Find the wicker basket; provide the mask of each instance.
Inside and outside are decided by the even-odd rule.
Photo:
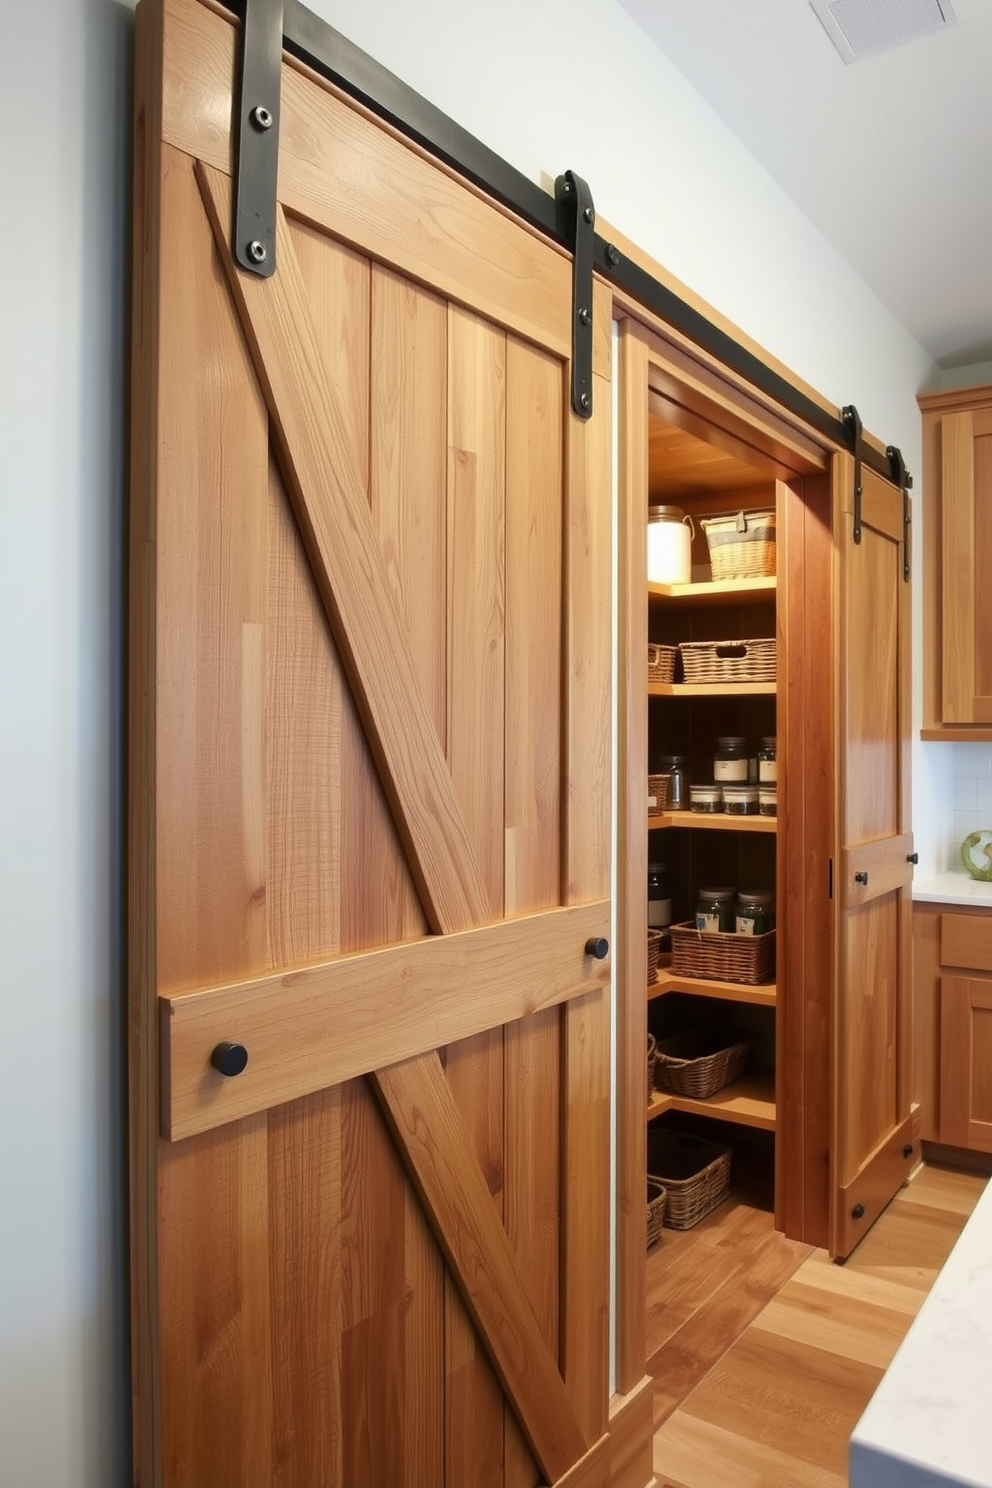
[[[749,512],[741,511],[722,517],[703,520],[701,524],[706,536],[713,580],[770,576],[776,573],[776,519],[774,511],[763,510]]]
[[[774,638],[694,642],[684,642],[680,646],[686,683],[714,683],[775,681],[777,672],[776,653],[776,642]]]
[[[656,1088],[691,1098],[706,1099],[744,1075],[750,1060],[753,1041],[750,1036],[712,1030],[700,1025],[657,1042],[654,1075]]]
[[[646,1104],[650,1104],[655,1086],[655,1071],[657,1048],[656,1038],[648,1032],[647,1037],[647,1099]]]
[[[661,644],[648,643],[648,683],[673,683],[674,677],[676,660],[679,654],[679,647]]]
[[[648,1175],[647,1180],[647,1248],[651,1248],[660,1238],[663,1228],[667,1196],[666,1189],[660,1181]]]
[[[655,982],[659,963],[662,933],[660,930],[648,929],[647,934],[647,980],[649,984]]]
[[[666,1192],[664,1226],[678,1230],[690,1229],[710,1212],[729,1194],[730,1180],[731,1149],[704,1139],[678,1132],[655,1123],[648,1131],[648,1175],[662,1184]]]
[[[670,774],[648,774],[648,812],[655,814],[664,812],[667,805],[667,797],[670,778]]]
[[[702,932],[690,921],[670,926],[672,949],[671,971],[678,976],[734,982],[754,985],[770,980],[774,976],[776,935],[774,930],[758,935],[739,934],[726,932],[712,933]]]

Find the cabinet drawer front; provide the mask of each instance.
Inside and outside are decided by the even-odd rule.
[[[942,914],[941,919],[941,965],[963,967],[977,970],[992,971],[992,913],[980,915]]]

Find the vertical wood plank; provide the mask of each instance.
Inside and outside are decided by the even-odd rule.
[[[130,1297],[133,1478],[150,1488],[162,1488],[157,1184],[158,1114],[158,1032],[156,966],[157,671],[156,666],[157,578],[155,537],[158,496],[157,406],[160,380],[159,298],[161,223],[162,6],[159,0],[147,0],[135,16],[134,137],[132,259],[132,336],[128,640],[127,984],[130,1219]]]
[[[157,538],[159,573],[159,735],[169,740],[158,765],[159,987],[170,990],[261,970],[266,966],[264,853],[249,848],[260,830],[264,770],[245,775],[245,740],[258,737],[258,711],[265,706],[255,663],[246,675],[243,625],[264,623],[267,591],[267,421],[187,158],[168,152],[164,163],[163,211],[171,225],[170,252],[162,257],[162,357],[174,373],[163,382],[159,404],[160,504]],[[251,802],[244,796],[247,784],[257,793]]]
[[[267,966],[265,704],[268,517],[267,421],[187,157],[166,151],[163,162],[162,213],[169,226],[169,252],[162,257],[160,292],[162,381],[158,410],[157,633],[158,729],[156,899],[159,991],[257,972]],[[171,1488],[211,1481],[220,1488],[271,1483],[273,1419],[268,1254],[267,1132],[261,1117],[159,1153],[159,1287],[165,1302],[161,1314],[163,1475]]]
[[[973,552],[975,530],[974,431],[971,411],[945,413],[940,420],[941,433],[942,645],[942,714],[944,722],[971,722],[974,717],[975,672],[974,599],[975,570]]]
[[[163,1475],[170,1488],[197,1488],[206,1481],[223,1488],[263,1488],[271,1484],[274,1419],[272,1396],[269,1279],[269,1212],[267,1188],[267,1117],[260,1116],[179,1144],[160,1143],[160,1259],[162,1398],[163,1426]]]
[[[447,562],[445,466],[447,351],[446,308],[441,300],[378,265],[372,268],[370,302],[370,395],[369,500],[387,582],[407,637],[413,669],[442,750],[446,747]],[[402,1187],[404,1222],[393,1243],[402,1247],[408,1308],[400,1318],[406,1366],[403,1382],[405,1483],[443,1480],[444,1395],[443,1319],[444,1279],[439,1253],[419,1205],[397,1161],[391,1182]],[[417,903],[408,899],[403,907],[408,922],[392,925],[390,939],[425,928]],[[373,903],[382,891],[370,890]],[[367,914],[370,893],[363,895]]]
[[[563,367],[558,360],[507,337],[506,526],[505,910],[508,916],[561,902],[560,748],[563,423]],[[559,1136],[560,1096],[559,1013],[554,1009],[508,1027],[505,1033],[505,1223],[520,1273],[548,1344],[558,1352]],[[530,1488],[541,1479],[513,1417],[506,1415],[506,1488]]]
[[[647,984],[645,892],[648,844],[643,826],[647,784],[647,713],[644,682],[647,660],[646,524],[648,493],[648,351],[627,322],[623,327],[620,346],[620,479],[618,529],[619,596],[617,754],[619,764],[617,840],[618,869],[614,968],[617,1036],[616,1145],[617,1225],[616,1248],[616,1391],[624,1395],[633,1390],[644,1376],[646,1359],[645,1318],[646,1277],[645,1234],[646,1149],[643,1107],[647,1029],[645,991]]]
[[[585,422],[566,412],[567,443],[564,578],[565,627],[563,669],[565,686],[564,895],[566,903],[610,894],[612,766],[612,561],[611,380],[594,379],[593,417]],[[561,1359],[567,1390],[587,1440],[594,1441],[606,1431],[609,1388],[610,1136],[610,996],[600,993],[569,1006],[564,1013]],[[609,291],[597,281],[593,292],[600,304],[593,322],[609,328]]]
[[[457,797],[491,903],[498,913],[503,905],[503,764],[504,704],[505,334],[457,307],[448,306],[447,431],[448,760]],[[503,1488],[503,1393],[450,1276],[445,1289],[445,1488]],[[503,1032],[498,1029],[450,1047],[445,1056],[446,1074],[470,1144],[503,1215]]]
[[[504,1457],[503,1428],[503,1392],[453,1281],[447,1276],[445,1292],[445,1488],[502,1488]],[[502,1028],[452,1046],[446,1051],[445,1068],[454,1101],[462,1116],[468,1140],[502,1218],[503,1214],[503,1093],[504,1065]]]
[[[269,1285],[275,1327],[273,1342],[273,1488],[295,1488],[306,1483],[337,1483],[343,1481],[340,1320],[341,1302],[340,1232],[342,1191],[340,1090],[331,1090],[273,1110],[268,1117],[268,1150],[271,1229]]]

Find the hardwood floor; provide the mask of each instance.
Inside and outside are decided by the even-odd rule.
[[[783,1241],[769,1244],[770,1222],[758,1255],[768,1245],[768,1263],[753,1286],[749,1274],[744,1290],[766,1293],[758,1305],[734,1303],[730,1271],[722,1284],[723,1300],[713,1293],[695,1314],[711,1344],[682,1342],[695,1388],[672,1410],[676,1357],[665,1353],[686,1329],[685,1321],[656,1347],[655,1360],[664,1364],[655,1419],[665,1419],[653,1442],[658,1488],[847,1488],[847,1440],[986,1183],[983,1175],[924,1167],[895,1199],[844,1266],[830,1264],[825,1252]],[[723,1345],[739,1331],[736,1341],[720,1355],[714,1343],[723,1307]],[[793,1260],[791,1271],[768,1293],[772,1278]],[[695,1250],[702,1257],[721,1242],[709,1240]],[[745,1226],[743,1214],[727,1233]],[[703,1354],[710,1358],[705,1370],[698,1369]]]

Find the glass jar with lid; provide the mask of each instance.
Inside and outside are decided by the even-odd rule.
[[[736,911],[736,934],[763,935],[775,927],[775,894],[773,890],[741,890],[738,896]]]
[[[772,784],[777,783],[777,756],[776,749],[777,741],[775,736],[764,736],[761,740],[758,756],[758,778],[759,784]]]
[[[718,736],[714,761],[714,780],[721,784],[747,784],[748,778],[747,739],[743,736]]]
[[[667,932],[672,922],[672,897],[671,884],[667,864],[660,862],[648,863],[647,880],[647,922],[649,928]]]
[[[757,815],[759,810],[759,787],[747,784],[739,785],[722,786],[723,806],[724,812],[731,815]]]
[[[733,933],[735,925],[735,913],[736,891],[731,887],[720,887],[716,888],[701,888],[698,893],[698,900],[696,914],[696,929],[704,933]]]
[[[660,772],[669,776],[668,790],[666,804],[666,810],[682,810],[686,808],[687,800],[686,771],[685,773],[686,756],[678,754],[662,755],[660,761]]]

